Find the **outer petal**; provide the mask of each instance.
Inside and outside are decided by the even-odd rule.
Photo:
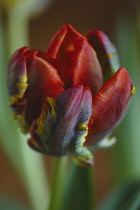
[[[131,80],[127,71],[122,66],[115,74],[112,78],[107,81],[99,91],[93,98],[93,108],[92,115],[89,126],[89,134],[87,138],[86,144],[89,145],[93,144],[96,141],[100,139],[109,134],[112,130],[120,121],[124,115],[129,103],[131,96],[133,92],[133,88]]]
[[[117,52],[114,46],[109,39],[106,34],[101,31],[94,30],[87,32],[86,36],[88,39],[88,41],[94,49],[96,51],[97,55],[98,58],[102,68],[104,81],[105,81],[111,77],[109,76],[112,76],[116,70],[120,68],[119,58],[118,57]]]
[[[39,119],[33,124],[31,132],[32,137],[29,141],[29,145],[34,148],[36,144],[39,145],[43,144],[43,149],[47,154],[55,156],[59,156],[68,155],[76,157],[81,162],[88,164],[92,164],[92,155],[83,145],[87,131],[88,127],[87,126],[89,120],[92,112],[92,98],[90,90],[88,87],[79,86],[75,86],[68,89],[60,94],[56,99],[56,104],[51,100],[53,99],[48,98],[41,115]],[[37,146],[35,150],[39,150]]]
[[[38,118],[41,112],[42,106],[47,96],[56,97],[63,89],[63,83],[60,78],[55,68],[47,61],[47,57],[45,53],[43,53],[33,50],[29,50],[26,46],[16,51],[11,59],[9,63],[8,70],[7,82],[9,91],[11,98],[10,105],[12,106],[13,110],[18,117],[22,116],[22,120],[26,122],[30,125],[34,120]],[[26,124],[24,123],[22,122],[22,124]]]
[[[102,75],[100,65],[97,58],[95,51],[92,48],[87,41],[87,39],[79,33],[70,25],[65,25],[56,33],[47,49],[46,53],[52,60],[53,65],[56,67],[61,78],[64,82],[64,87],[66,88],[73,85],[80,85],[80,84],[89,86],[92,91],[93,95],[95,94],[102,85]]]

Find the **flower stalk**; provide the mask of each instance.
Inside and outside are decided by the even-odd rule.
[[[71,209],[75,210],[79,209],[84,210],[94,210],[96,205],[95,200],[95,184],[93,180],[94,180],[94,172],[93,168],[85,168],[78,165],[74,163],[72,163],[68,172],[68,176],[66,178],[64,190],[63,195],[63,204],[61,209],[63,210],[68,209],[66,210],[71,210]]]
[[[51,196],[50,200],[49,209],[45,209],[48,210],[61,210],[62,208],[63,194],[65,179],[67,171],[68,162],[68,158],[66,157],[62,157],[64,158],[54,158],[53,167],[53,173],[51,183]]]

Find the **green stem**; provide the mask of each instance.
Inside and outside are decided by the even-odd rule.
[[[65,174],[67,167],[67,158],[65,157],[61,158],[55,158],[54,161],[53,170],[53,174],[51,186],[51,198],[50,203],[49,210],[57,210],[61,209],[62,201],[62,197],[64,185],[64,182],[66,174]]]
[[[26,142],[28,138],[27,136],[23,136],[19,131],[19,130],[15,124],[15,122],[10,119],[11,114],[11,110],[8,106],[8,97],[6,85],[5,83],[6,79],[6,65],[3,61],[1,76],[0,78],[2,83],[1,98],[4,100],[1,100],[0,109],[2,110],[0,114],[0,118],[4,120],[0,124],[0,129],[2,140],[2,145],[9,158],[12,162],[15,167],[18,171],[25,185],[27,191],[29,195],[32,206],[34,210],[40,210],[44,209],[49,199],[48,185],[47,183],[45,170],[44,165],[42,161],[42,156],[33,151],[29,149]],[[7,39],[7,45],[8,53],[5,52],[5,58],[7,54],[11,55],[16,49],[28,44],[28,21],[27,17],[20,15],[20,11],[18,11],[14,8],[8,11],[8,18]],[[6,128],[8,128],[8,132],[4,132]],[[3,38],[6,36],[4,34]]]
[[[93,181],[93,168],[85,168],[81,167],[76,164],[72,163],[70,170],[68,171],[68,175],[66,180],[64,192],[63,197],[63,204],[61,210],[66,210],[64,209],[71,210],[78,210],[76,209],[85,210],[94,210],[95,208],[95,197]]]

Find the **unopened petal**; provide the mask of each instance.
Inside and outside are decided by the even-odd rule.
[[[81,40],[77,39],[76,41],[75,39],[75,50],[74,55],[75,59],[73,62],[73,74],[72,76],[73,80],[72,80],[74,85],[78,85],[83,84],[81,85],[89,86],[92,92],[92,96],[93,94],[94,96],[101,87],[103,83],[102,78],[102,74],[100,65],[95,52],[86,40]]]
[[[81,34],[76,31],[70,24],[67,24],[65,25],[55,34],[47,48],[46,53],[50,58],[56,58],[58,56],[60,49],[61,47],[62,49],[62,45],[66,50],[69,50],[73,48],[73,45],[72,40],[77,37],[82,38],[80,39],[85,39],[85,37]],[[63,43],[66,42],[67,46],[63,46]]]
[[[87,41],[87,39],[79,33],[70,25],[64,25],[55,35],[52,40],[48,48],[46,53],[52,60],[53,65],[56,67],[59,74],[61,78],[64,82],[64,88],[67,88],[73,85],[82,85],[89,86],[91,90],[93,95],[95,94],[102,85],[102,75],[101,68],[99,63],[95,52]]]

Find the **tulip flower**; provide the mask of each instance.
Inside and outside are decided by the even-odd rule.
[[[29,50],[26,46],[16,51],[9,62],[7,83],[10,96],[10,105],[14,112],[15,116],[24,132],[30,132],[31,137],[27,142],[32,148],[40,152],[53,156],[70,156],[80,164],[87,166],[93,165],[93,156],[91,150],[102,145],[106,146],[108,138],[124,116],[131,98],[135,90],[128,73],[126,69],[120,66],[116,50],[106,35],[100,31],[90,31],[84,36],[77,32],[72,26],[67,24],[62,27],[54,36],[49,44],[45,53],[35,50]]]

